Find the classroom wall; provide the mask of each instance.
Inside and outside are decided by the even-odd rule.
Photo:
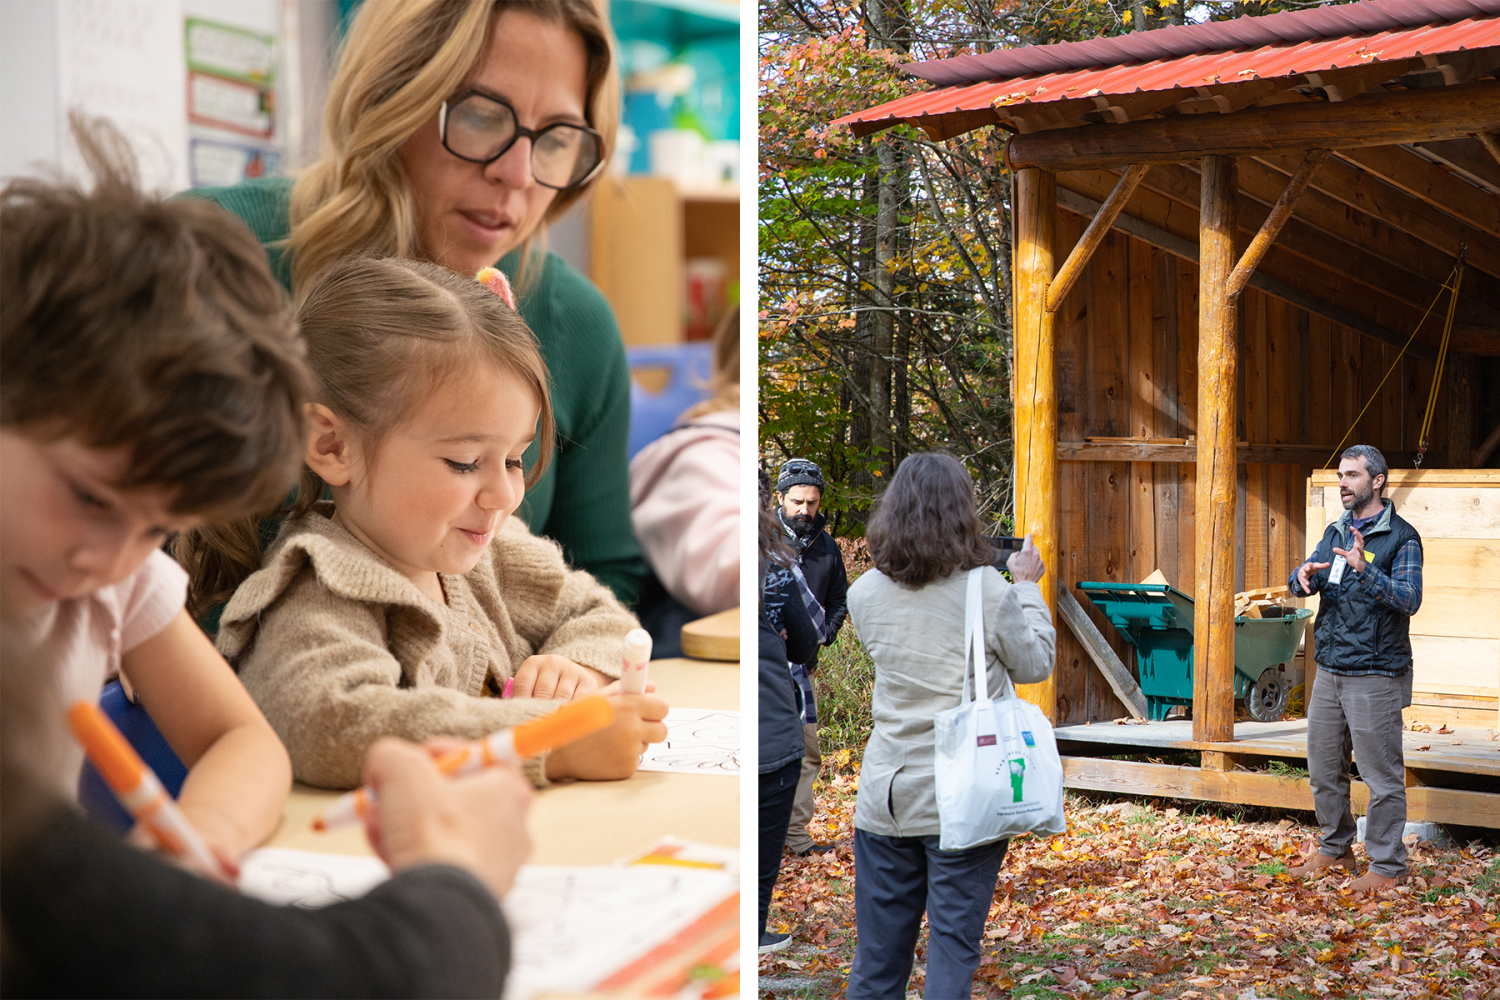
[[[1254,445],[1318,445],[1300,463],[1239,465],[1236,591],[1282,584],[1306,555],[1307,478],[1353,425],[1349,443],[1371,443],[1386,452],[1414,451],[1432,377],[1430,362],[1404,358],[1378,395],[1375,390],[1398,350],[1250,288],[1241,296],[1238,440]],[[1056,316],[1059,442],[1084,442],[1091,438],[1184,439],[1195,434],[1197,399],[1197,265],[1112,230]],[[1191,595],[1194,589],[1195,467],[1194,463],[1064,460],[1059,463],[1059,579],[1070,586],[1082,581],[1139,582],[1159,568],[1171,585]],[[1098,722],[1127,714],[1066,624],[1059,621],[1057,674],[1058,723]],[[1061,262],[1081,236],[1087,220],[1060,210],[1055,258]],[[1087,599],[1079,599],[1125,663],[1134,665],[1134,652]],[[1433,422],[1431,467],[1446,447],[1446,408],[1440,406]],[[1372,396],[1376,400],[1356,423],[1359,410]]]

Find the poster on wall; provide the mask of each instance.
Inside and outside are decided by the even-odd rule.
[[[181,40],[182,4],[176,0],[59,0],[55,7],[57,20],[60,136],[67,137],[67,113],[76,107],[91,116],[108,118],[126,135],[139,160],[144,185],[164,192],[179,191],[188,184],[188,140],[183,81],[185,69]],[[83,176],[83,163],[72,141],[64,137],[60,144],[63,169],[71,176]]]

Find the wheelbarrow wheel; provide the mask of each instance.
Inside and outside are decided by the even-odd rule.
[[[1252,718],[1261,722],[1273,722],[1281,720],[1289,700],[1290,688],[1286,675],[1279,670],[1267,669],[1262,674],[1246,698],[1246,706]]]

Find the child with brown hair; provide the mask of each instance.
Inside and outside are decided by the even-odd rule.
[[[265,555],[253,524],[191,537],[187,555],[198,597],[211,604],[233,592],[221,618],[218,644],[289,749],[297,779],[323,787],[355,787],[366,750],[379,736],[475,738],[556,709],[558,701],[601,691],[617,710],[613,726],[525,765],[537,785],[549,778],[612,779],[632,775],[646,744],[664,739],[666,704],[653,696],[620,694],[617,685],[625,633],[637,623],[604,585],[567,565],[556,543],[533,536],[514,513],[549,457],[553,431],[546,369],[531,333],[513,308],[487,287],[432,263],[352,256],[333,264],[309,291],[299,315],[318,385],[307,411],[305,466],[297,503]],[[541,461],[524,471],[521,456],[535,439],[541,442]]]
[[[249,231],[216,208],[198,202],[163,203],[139,194],[117,133],[88,129],[75,122],[81,149],[98,179],[94,190],[28,179],[13,180],[0,195],[0,613],[55,650],[66,700],[97,700],[104,682],[119,672],[188,770],[179,805],[221,860],[231,861],[271,833],[292,779],[287,753],[223,659],[184,610],[187,576],[160,547],[180,529],[261,508],[283,494],[295,474],[295,443],[301,432],[300,407],[310,385],[295,324]],[[46,761],[48,787],[71,798],[83,757],[72,744]]]
[[[630,464],[632,523],[651,568],[667,593],[697,617],[739,606],[740,531],[739,448],[739,307],[734,308],[719,325],[714,339],[714,371],[709,383],[713,395],[685,411],[666,434],[644,447]]]

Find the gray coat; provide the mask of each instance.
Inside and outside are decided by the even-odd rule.
[[[849,586],[848,597],[850,616],[860,640],[875,662],[876,674],[872,703],[874,726],[861,770],[855,817],[855,828],[886,836],[927,836],[940,834],[933,773],[934,714],[960,704],[964,663],[964,620],[967,572],[956,572],[919,588],[896,583],[873,569]],[[1053,669],[1055,632],[1038,583],[1009,584],[993,567],[983,570],[988,685],[992,698],[1000,693],[1004,668],[1015,683],[1035,683],[1048,677]]]

